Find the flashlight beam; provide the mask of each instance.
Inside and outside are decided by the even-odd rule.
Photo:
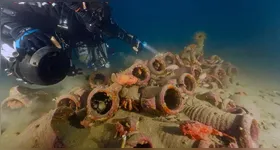
[[[145,48],[151,52],[155,54],[158,54],[159,52],[157,50],[146,43],[144,44],[144,48]]]

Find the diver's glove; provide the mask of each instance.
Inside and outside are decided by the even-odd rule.
[[[27,28],[23,28],[17,33],[12,33],[13,38],[14,36],[15,42],[15,47],[19,52],[31,54],[43,47],[52,45],[50,38],[50,37],[39,30],[37,29]]]
[[[131,42],[130,42],[134,51],[136,51],[136,53],[141,52],[144,48],[144,46],[143,41],[142,43],[139,39],[138,40],[136,36],[130,36],[131,38]]]

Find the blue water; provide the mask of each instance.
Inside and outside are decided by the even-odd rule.
[[[110,3],[113,8],[113,16],[120,26],[139,37],[142,40],[146,41],[155,48],[162,49],[162,48],[178,52],[186,45],[191,43],[193,34],[197,31],[203,31],[207,33],[207,39],[205,45],[205,50],[207,55],[217,54],[229,61],[231,61],[237,65],[245,67],[250,70],[258,70],[262,69],[280,77],[280,68],[279,64],[280,56],[280,0],[271,0],[267,1],[261,0],[235,0],[233,1],[219,0],[212,1],[208,0],[174,0],[170,1],[164,0],[123,0],[119,1],[111,0]],[[113,40],[112,44],[115,49],[119,51],[123,51],[127,53],[132,53],[131,48],[127,45]]]

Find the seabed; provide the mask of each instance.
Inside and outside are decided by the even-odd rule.
[[[241,71],[238,67],[216,55],[208,57],[204,56],[204,41],[206,37],[202,31],[195,34],[194,43],[187,46],[178,54],[170,52],[161,53],[149,60],[142,60],[138,59],[129,67],[123,71],[115,72],[108,70],[101,70],[93,73],[87,78],[87,82],[81,86],[75,87],[63,94],[58,91],[47,91],[18,86],[11,88],[9,96],[1,102],[1,147],[10,148],[262,148],[279,148],[277,133],[279,129],[279,117],[276,111],[280,104],[275,100],[280,98],[280,92],[275,90],[267,90],[263,87],[251,87],[254,85],[247,85],[246,81],[239,76]]]

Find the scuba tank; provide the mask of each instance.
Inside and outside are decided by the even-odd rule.
[[[89,44],[82,42],[78,42],[76,45],[76,49],[74,49],[74,52],[80,61],[81,62],[87,65],[87,67],[93,69],[93,70],[97,70],[104,67],[107,68],[111,67],[110,66],[110,64],[108,60],[108,55],[107,53],[108,45],[105,43],[100,42],[99,44]]]

